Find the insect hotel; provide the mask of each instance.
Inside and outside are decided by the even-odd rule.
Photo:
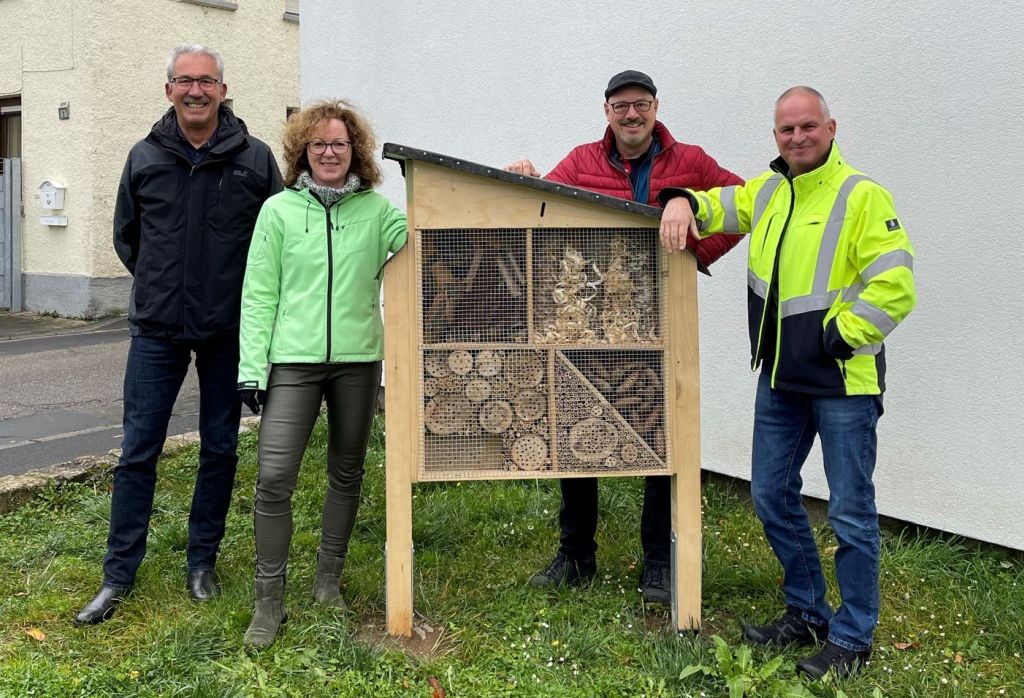
[[[433,481],[664,475],[672,477],[672,619],[677,629],[698,629],[701,607],[700,440],[696,260],[690,253],[666,255],[658,244],[660,209],[400,145],[385,144],[383,157],[401,162],[406,183],[409,242],[384,268],[387,501],[386,588],[388,631],[394,635],[411,635],[413,610],[412,483]]]

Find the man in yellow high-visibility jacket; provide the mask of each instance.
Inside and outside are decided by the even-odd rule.
[[[914,253],[888,191],[847,164],[834,141],[836,125],[820,92],[800,85],[784,92],[776,102],[774,133],[780,155],[767,172],[743,185],[716,188],[706,192],[673,189],[663,190],[662,245],[671,252],[683,250],[687,238],[729,230],[749,233],[748,314],[753,369],[762,368],[756,397],[752,463],[752,496],[766,535],[784,570],[783,589],[787,610],[778,620],[761,626],[744,625],[744,637],[759,644],[813,643],[826,640],[820,652],[797,663],[797,670],[817,678],[831,670],[840,676],[855,672],[869,656],[879,609],[879,531],[872,477],[876,458],[876,425],[882,411],[885,371],[884,339],[911,312],[916,300],[912,268]],[[830,488],[829,522],[837,538],[836,570],[842,604],[834,613],[827,602],[820,560],[801,496],[801,469],[816,435],[820,436],[826,477]]]

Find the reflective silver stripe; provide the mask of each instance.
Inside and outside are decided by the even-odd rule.
[[[842,300],[845,302],[853,302],[857,300],[860,294],[865,288],[864,284],[860,282],[857,282],[842,291]]]
[[[843,227],[848,198],[854,187],[862,181],[869,180],[864,174],[853,174],[846,178],[840,188],[828,217],[821,241],[816,264],[812,293],[817,294],[824,293],[828,288],[828,283],[842,227]]]
[[[883,336],[887,336],[896,326],[897,323],[883,310],[859,298],[850,310],[853,314],[869,322],[877,328]]]
[[[783,180],[782,175],[774,175],[767,180],[759,191],[756,197],[754,207],[754,212],[751,221],[750,232],[753,232],[756,228],[760,219],[764,213],[772,196],[781,184]]]
[[[865,269],[859,274],[863,283],[867,283],[875,276],[891,269],[899,267],[906,267],[913,270],[913,257],[907,250],[895,250],[894,251],[881,255]]]
[[[863,345],[852,352],[856,355],[877,355],[881,350],[883,344],[879,343],[880,344],[871,344]]]
[[[768,287],[768,283],[756,276],[756,274],[748,268],[747,279],[748,287],[750,287],[754,294],[763,299],[767,298]]]
[[[704,231],[710,224],[714,213],[711,203],[710,197],[705,192],[694,192],[697,198],[702,201],[708,216],[704,220],[698,219],[698,227],[700,231]]]
[[[830,307],[839,293],[837,290],[823,294],[814,294],[792,298],[787,300],[782,303],[781,314],[783,318],[803,313],[826,310]]]
[[[738,213],[735,200],[737,190],[737,186],[728,186],[722,188],[720,194],[720,201],[724,211],[723,231],[728,232],[737,232],[740,230],[739,226]]]

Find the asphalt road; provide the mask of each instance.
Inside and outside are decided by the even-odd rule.
[[[40,467],[69,461],[79,456],[103,454],[121,445],[122,384],[129,341],[127,326],[122,322],[93,330],[61,335],[0,340],[0,476],[18,474]],[[194,367],[190,368],[173,412],[169,435],[195,430],[198,424],[198,387]]]

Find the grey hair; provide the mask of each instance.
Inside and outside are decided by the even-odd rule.
[[[174,65],[179,56],[186,55],[198,54],[208,56],[214,60],[219,74],[219,78],[222,82],[224,78],[224,60],[222,55],[216,50],[204,45],[185,43],[174,47],[169,53],[166,67],[168,81],[172,80]]]
[[[812,95],[818,99],[822,112],[823,118],[827,120],[831,118],[828,106],[824,98],[820,92],[813,88],[808,86],[802,86],[798,85],[785,90],[777,99],[775,103],[776,110],[781,101],[793,93],[800,92]]]

